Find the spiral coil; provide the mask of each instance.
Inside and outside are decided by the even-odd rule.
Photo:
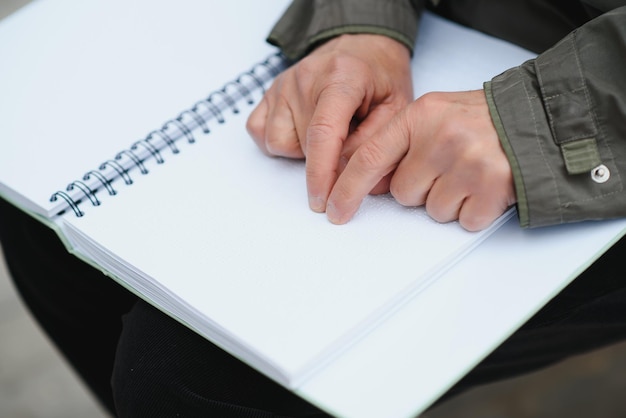
[[[151,158],[158,164],[164,164],[163,151],[167,149],[174,155],[180,152],[176,142],[183,138],[190,144],[197,142],[194,133],[199,128],[204,135],[210,133],[209,122],[215,120],[220,124],[226,123],[224,113],[229,110],[235,114],[239,113],[238,103],[244,101],[249,105],[254,104],[253,92],[258,91],[264,94],[266,84],[278,75],[288,64],[286,58],[281,54],[274,54],[226,84],[221,89],[211,92],[206,98],[195,103],[192,107],[181,112],[177,117],[167,120],[160,129],[153,130],[146,137],[135,142],[128,148],[117,153],[114,158],[104,161],[99,167],[84,174],[81,180],[74,180],[63,190],[53,193],[50,202],[65,201],[64,207],[59,210],[59,215],[70,209],[78,217],[85,216],[80,206],[87,201],[93,206],[98,206],[102,203],[95,194],[104,189],[111,197],[117,194],[112,182],[117,179],[122,179],[125,185],[133,185],[132,175],[139,173],[146,176],[149,172],[144,163]]]

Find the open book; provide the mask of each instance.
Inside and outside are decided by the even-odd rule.
[[[250,365],[327,410],[346,415],[364,416],[334,398],[351,399],[360,383],[356,380],[328,395],[316,393],[315,382],[339,361],[418,298],[427,296],[429,289],[452,268],[514,214],[511,210],[486,231],[467,233],[457,223],[437,224],[420,208],[404,208],[387,196],[368,197],[351,223],[338,228],[307,208],[303,162],[265,157],[245,132],[245,120],[275,76],[287,65],[277,52],[263,41],[288,2],[151,2],[144,0],[130,3],[41,1],[32,4],[0,23],[0,54],[7,65],[0,66],[0,133],[4,145],[0,157],[0,195],[54,228],[71,252]],[[529,52],[426,14],[414,59],[415,91],[475,89],[492,76],[533,56]],[[412,412],[421,410],[484,354],[484,348],[432,391]],[[490,348],[513,326],[485,340]]]

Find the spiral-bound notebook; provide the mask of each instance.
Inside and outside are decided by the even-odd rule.
[[[301,393],[320,371],[332,369],[335,362],[412,301],[512,215],[503,216],[491,229],[478,233],[465,232],[457,223],[436,224],[419,208],[403,208],[387,196],[368,197],[351,223],[337,228],[307,208],[303,162],[264,157],[245,132],[246,117],[287,62],[263,40],[286,7],[287,1],[259,2],[155,2],[143,1],[36,1],[0,23],[0,137],[0,195],[57,230],[69,250],[191,328],[285,386]],[[480,88],[489,77],[531,56],[528,52],[427,15],[414,59],[416,91]],[[336,389],[340,395],[311,395],[310,400],[331,411],[336,409],[334,397],[351,398],[346,387]],[[458,42],[440,42],[445,36],[483,45],[474,50]],[[448,66],[441,66],[439,61],[453,57]],[[439,394],[450,381],[433,389]]]
[[[288,387],[295,387],[383,319],[485,237],[490,232],[468,233],[455,223],[440,225],[430,219],[421,208],[404,208],[385,196],[368,199],[352,222],[339,228],[307,208],[303,162],[265,157],[245,132],[245,120],[265,89],[287,63],[263,40],[286,4],[251,5],[244,16],[233,6],[176,4],[122,5],[89,1],[79,6],[61,2],[36,2],[2,24],[0,49],[13,65],[2,68],[2,129],[9,146],[2,158],[2,194],[11,201],[54,224],[70,250]],[[25,26],[38,28],[29,33]]]

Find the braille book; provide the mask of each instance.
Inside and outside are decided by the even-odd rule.
[[[352,221],[342,226],[330,225],[325,216],[308,210],[303,161],[264,156],[244,129],[247,118],[273,80],[290,65],[279,52],[263,41],[289,2],[213,1],[152,2],[139,1],[36,1],[0,22],[0,195],[56,230],[68,250],[192,329],[276,381],[334,414],[363,417],[376,412],[387,402],[364,396],[361,406],[348,402],[360,394],[360,388],[381,379],[353,377],[347,385],[337,385],[331,394],[319,394],[316,389],[330,372],[341,373],[344,357],[356,360],[366,341],[396,323],[396,317],[445,283],[448,274],[460,261],[471,259],[477,248],[506,222],[508,230],[516,225],[513,208],[486,230],[471,234],[454,222],[441,225],[428,217],[423,208],[406,208],[387,196],[368,196]],[[533,56],[528,52],[426,13],[413,60],[416,96],[430,90],[478,89],[494,75]],[[384,416],[398,416],[423,410],[528,314],[528,307],[509,321],[507,328],[484,337],[484,345],[429,392],[409,399]],[[436,324],[443,317],[434,311],[421,318]],[[437,303],[459,302],[455,292]],[[370,368],[371,357],[364,356],[362,368]],[[446,330],[448,341],[459,330]],[[561,286],[570,276],[564,275],[555,286]],[[462,40],[446,43],[445,36]],[[481,47],[467,48],[473,41]]]

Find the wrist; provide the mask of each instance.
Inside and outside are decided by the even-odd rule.
[[[367,1],[359,0],[294,0],[281,18],[274,27],[268,38],[268,42],[279,47],[287,57],[293,60],[298,60],[320,44],[342,34],[370,33],[383,35],[396,40],[405,45],[411,52],[417,33],[419,19],[423,6],[411,1],[403,0]]]

